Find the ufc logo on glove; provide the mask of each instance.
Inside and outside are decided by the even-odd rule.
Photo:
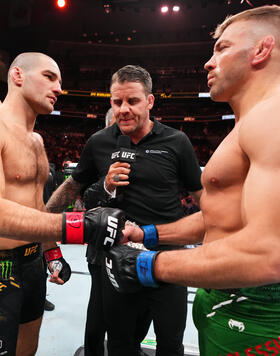
[[[118,219],[112,216],[108,216],[108,222],[107,229],[107,233],[109,233],[109,237],[107,234],[104,241],[104,245],[105,247],[108,243],[110,247],[114,245],[115,239],[117,233],[118,223]]]

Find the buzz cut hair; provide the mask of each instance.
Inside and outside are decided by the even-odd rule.
[[[52,58],[42,53],[38,52],[26,52],[19,54],[12,62],[9,68],[10,69],[14,67],[19,67],[25,70],[27,70],[33,67],[34,67],[35,63],[39,61],[42,57],[47,57],[51,59],[53,59]]]
[[[24,52],[20,54],[12,61],[12,62],[9,68],[8,73],[8,82],[10,81],[10,77],[9,73],[12,68],[17,67],[21,68],[22,70],[26,72],[35,67],[40,61],[43,57],[48,58],[54,61],[52,58],[47,55],[43,53],[37,52]]]
[[[110,89],[115,82],[121,83],[128,82],[137,82],[143,85],[146,96],[152,93],[152,80],[150,75],[148,71],[141,67],[137,65],[126,65],[113,74],[111,80]]]
[[[222,34],[228,26],[235,22],[242,21],[247,21],[252,20],[257,21],[264,22],[275,25],[280,33],[280,6],[276,5],[267,5],[259,7],[243,11],[234,15],[229,15],[224,21],[224,22],[218,25],[212,35],[213,39],[219,39]]]

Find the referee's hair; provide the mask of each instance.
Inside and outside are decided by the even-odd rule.
[[[150,75],[148,71],[147,71],[143,68],[137,65],[126,65],[113,74],[112,77],[110,87],[116,82],[121,83],[121,84],[125,82],[138,82],[142,84],[144,88],[146,96],[152,93],[152,80]]]

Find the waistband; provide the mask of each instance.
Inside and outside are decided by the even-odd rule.
[[[39,243],[31,243],[26,245],[25,245],[14,248],[15,249],[0,250],[0,262],[10,260],[17,261],[21,263],[26,263],[32,261],[38,257],[38,256],[42,256],[42,251],[41,244]]]
[[[208,293],[210,293],[210,292],[215,290],[216,291],[223,292],[223,293],[231,295],[232,294],[240,294],[241,292],[241,288],[225,289],[206,289],[205,287],[205,291]]]
[[[246,288],[224,289],[205,289],[209,294],[211,291],[215,291],[223,293],[230,295],[234,294],[238,296],[243,296],[258,300],[265,301],[280,301],[280,283],[275,283],[277,284],[271,284],[262,286]]]

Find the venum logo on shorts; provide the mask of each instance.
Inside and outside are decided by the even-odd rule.
[[[243,332],[245,330],[245,326],[243,322],[241,322],[236,320],[230,319],[229,320],[228,324],[231,329],[237,328],[239,332]]]
[[[109,247],[113,246],[117,232],[118,223],[118,219],[112,216],[108,216],[107,227],[107,232],[109,235],[108,237],[107,235],[104,241],[104,246],[108,246]]]

